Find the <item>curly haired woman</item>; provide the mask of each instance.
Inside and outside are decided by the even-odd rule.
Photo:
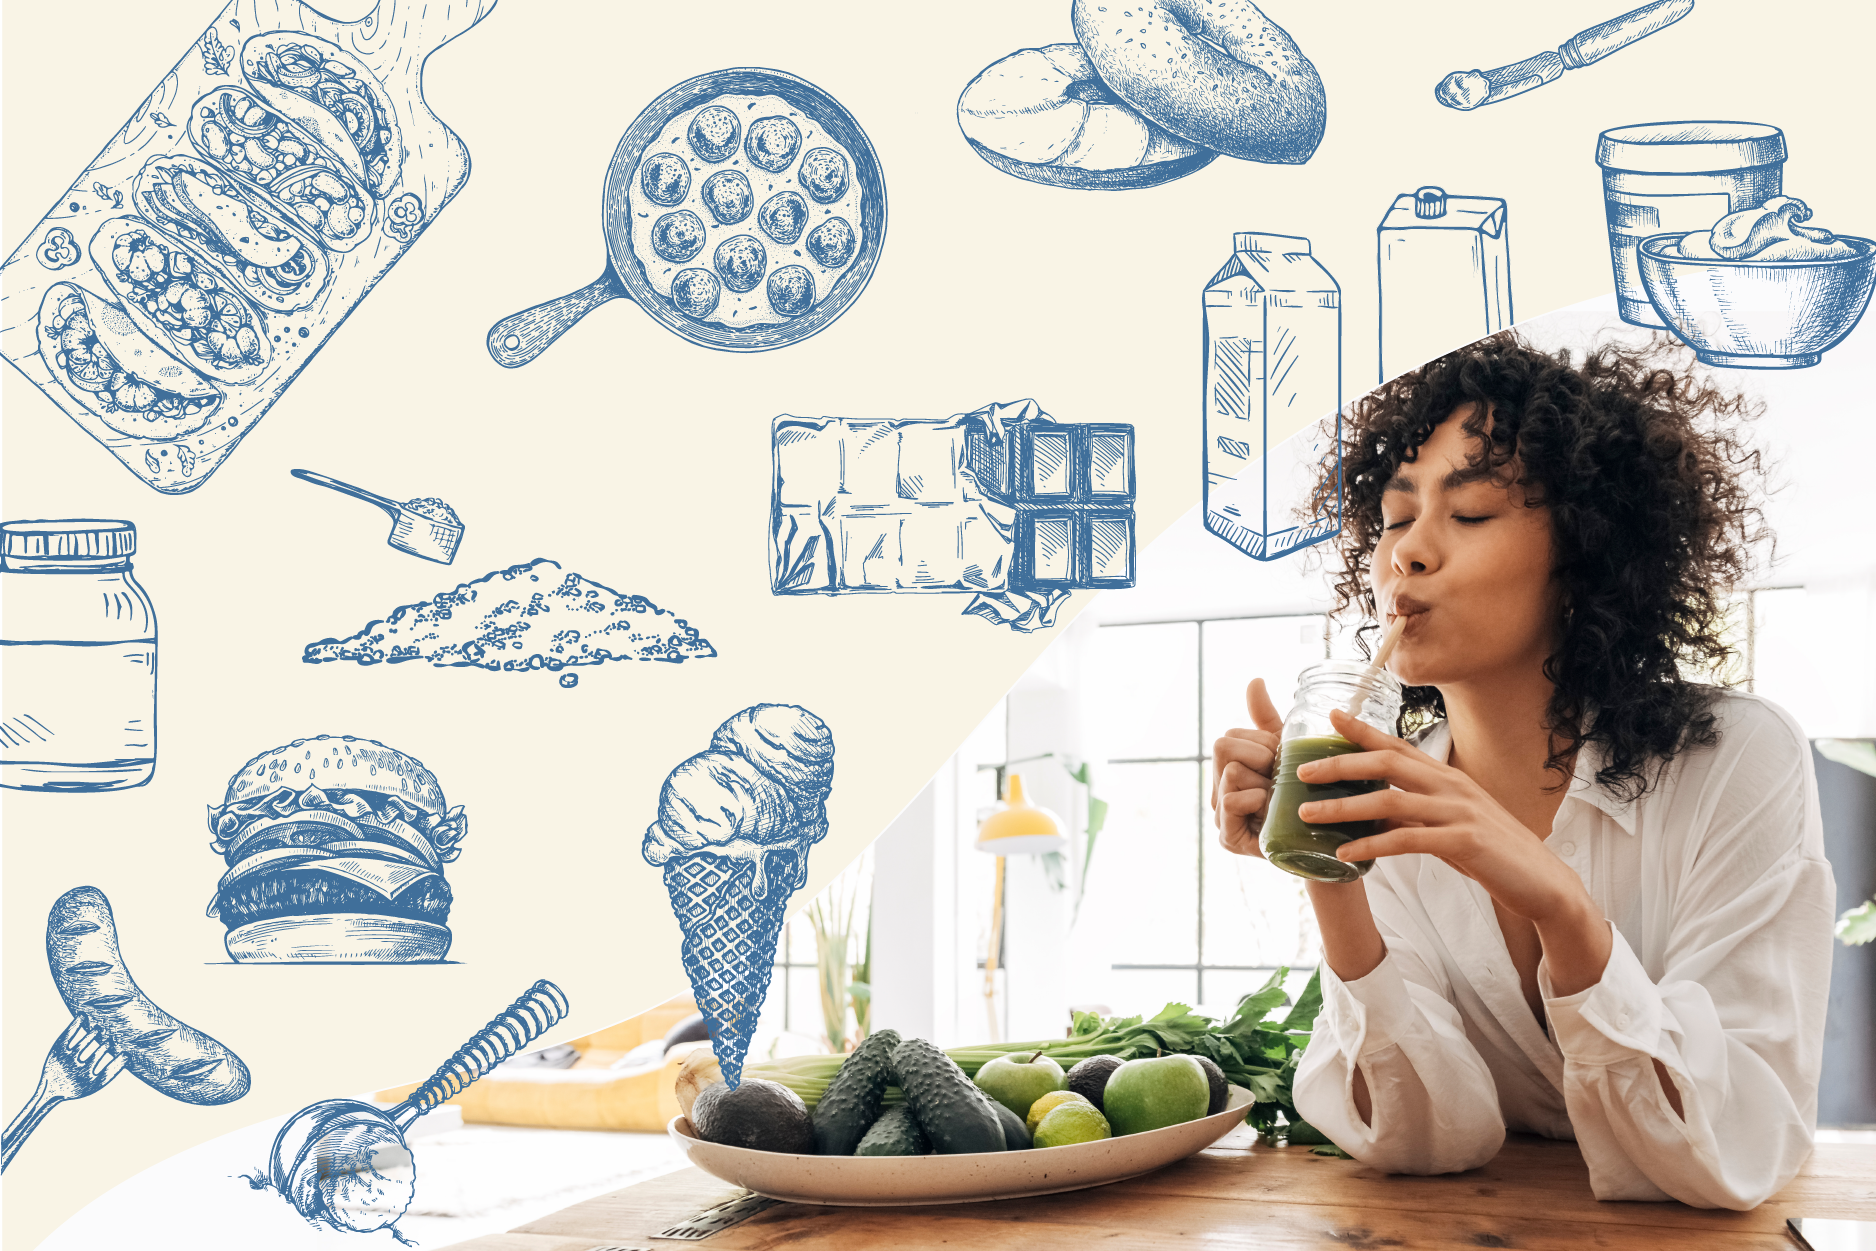
[[[1763,698],[1683,678],[1681,664],[1725,661],[1722,596],[1743,579],[1763,529],[1755,500],[1762,467],[1737,432],[1748,405],[1657,361],[1668,348],[1599,347],[1575,365],[1504,334],[1438,359],[1357,403],[1338,461],[1327,461],[1316,503],[1344,500],[1336,606],[1407,623],[1388,666],[1404,685],[1403,740],[1336,713],[1336,729],[1362,750],[1303,765],[1300,780],[1384,779],[1388,788],[1303,806],[1308,822],[1382,820],[1382,833],[1343,845],[1340,859],[1376,863],[1351,884],[1308,883],[1322,938],[1324,1010],[1294,1084],[1299,1112],[1355,1158],[1391,1172],[1436,1173],[1476,1168],[1496,1155],[1507,1129],[1578,1140],[1599,1199],[1677,1199],[1695,1206],[1750,1209],[1787,1184],[1812,1150],[1829,970],[1833,895],[1808,740],[1790,716]],[[1258,680],[1248,694],[1256,729],[1231,730],[1215,744],[1215,807],[1225,848],[1256,853],[1282,722]]]

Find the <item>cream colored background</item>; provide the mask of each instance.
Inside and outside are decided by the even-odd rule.
[[[1516,312],[1526,319],[1611,289],[1594,140],[1609,125],[1704,116],[1774,122],[1789,136],[1785,185],[1834,229],[1876,233],[1868,122],[1869,7],[1846,2],[1775,20],[1761,3],[1704,0],[1680,25],[1521,99],[1466,115],[1436,106],[1431,87],[1450,70],[1517,61],[1621,10],[1622,0],[1519,5],[1272,2],[1270,12],[1320,68],[1330,99],[1327,139],[1305,167],[1268,167],[1226,160],[1149,192],[1072,193],[1009,179],[975,158],[955,130],[955,96],[980,68],[1014,49],[1071,39],[1067,3],[602,5],[504,0],[483,23],[431,59],[425,95],[473,154],[468,185],[205,488],[175,499],[147,490],[10,368],[3,371],[5,517],[126,516],[141,528],[137,569],[162,622],[159,773],[147,788],[100,797],[4,793],[4,1038],[0,1114],[19,1109],[67,1016],[44,968],[43,916],[59,892],[90,883],[111,897],[131,971],[160,1005],[232,1046],[255,1072],[250,1096],[226,1108],[190,1108],[128,1079],[50,1116],[5,1176],[5,1243],[25,1249],[109,1187],[179,1150],[310,1101],[420,1078],[538,976],[555,979],[574,1003],[562,1038],[623,1018],[683,988],[677,933],[658,875],[637,852],[663,776],[729,714],[756,701],[800,702],[829,722],[840,751],[826,839],[799,905],[879,832],[1046,643],[960,617],[956,597],[771,598],[765,574],[769,421],[778,412],[914,418],[1033,395],[1057,418],[1136,423],[1143,542],[1192,506],[1199,486],[1199,293],[1242,229],[1306,235],[1344,289],[1344,398],[1374,381],[1374,228],[1393,195],[1427,182],[1509,200]],[[795,348],[743,357],[689,346],[622,301],[597,311],[526,369],[499,370],[482,343],[497,318],[591,281],[604,263],[598,192],[618,135],[653,96],[691,74],[736,64],[782,68],[820,85],[853,111],[880,151],[891,223],[872,286],[831,329]],[[472,820],[452,881],[456,965],[381,969],[230,967],[205,908],[218,873],[202,814],[253,753],[319,732],[376,737],[425,761]],[[300,648],[492,569],[540,556],[671,609],[701,628],[721,657],[680,666],[611,664],[562,691],[549,675],[299,664]],[[4,5],[3,246],[9,251],[215,15],[215,4],[120,0],[58,5],[12,2]],[[302,465],[394,495],[442,495],[466,518],[468,537],[448,570],[391,552],[381,513],[287,478]]]

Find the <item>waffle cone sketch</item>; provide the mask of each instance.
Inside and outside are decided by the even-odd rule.
[[[808,850],[827,833],[826,800],[832,784],[834,746],[830,730],[815,714],[791,705],[764,704],[745,709],[719,726],[708,749],[675,767],[661,789],[658,818],[646,831],[642,854],[661,869],[681,931],[684,964],[726,1081],[737,1084],[772,976],[774,956],[789,899],[806,879]]]

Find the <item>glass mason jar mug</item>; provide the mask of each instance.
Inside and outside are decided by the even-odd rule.
[[[141,786],[154,776],[156,753],[156,619],[152,603],[130,568],[137,540],[135,526],[126,521],[77,519],[8,522],[0,526],[0,656],[4,656],[4,682],[0,682],[0,787],[53,792],[97,792]]]
[[[1363,750],[1337,733],[1328,716],[1333,709],[1348,710],[1354,701],[1356,718],[1391,735],[1395,733],[1403,695],[1400,682],[1384,669],[1369,676],[1365,661],[1324,661],[1306,668],[1300,676],[1294,704],[1284,724],[1277,767],[1259,841],[1260,850],[1269,862],[1297,876],[1328,882],[1349,882],[1367,873],[1373,862],[1348,863],[1336,859],[1336,850],[1345,843],[1381,832],[1381,821],[1369,820],[1333,823],[1307,823],[1297,815],[1298,806],[1307,802],[1349,797],[1386,789],[1387,783],[1380,780],[1350,780],[1310,784],[1297,779],[1297,767],[1310,761]]]

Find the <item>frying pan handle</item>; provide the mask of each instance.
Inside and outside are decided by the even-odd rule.
[[[506,368],[515,368],[530,363],[589,312],[612,299],[629,297],[609,266],[606,273],[593,283],[565,296],[546,302],[505,318],[492,327],[487,338],[488,349],[495,362]]]
[[[399,503],[363,489],[316,472],[302,469],[292,469],[291,475],[304,481],[329,488],[376,505],[395,516],[401,506]]]

